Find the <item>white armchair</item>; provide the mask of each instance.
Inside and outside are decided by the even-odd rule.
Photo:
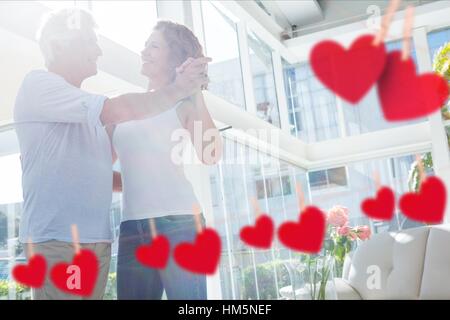
[[[450,299],[450,224],[421,227],[397,232],[390,232],[373,235],[371,239],[362,243],[351,256],[347,257],[344,264],[343,277],[335,279],[335,283],[338,299]]]

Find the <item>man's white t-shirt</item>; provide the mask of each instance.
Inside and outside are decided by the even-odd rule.
[[[39,70],[31,72],[26,76],[18,93],[14,111],[15,126],[20,146],[23,175],[23,196],[24,200],[18,239],[22,242],[40,242],[54,240],[72,242],[71,225],[76,223],[81,243],[112,242],[112,235],[110,221],[110,207],[112,199],[112,164],[111,147],[108,135],[100,120],[100,116],[106,97],[88,93],[70,84],[61,76],[47,71]]]

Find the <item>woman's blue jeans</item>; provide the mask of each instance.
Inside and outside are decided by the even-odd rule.
[[[117,289],[118,299],[149,300],[161,300],[164,289],[169,300],[206,300],[206,276],[192,273],[181,268],[175,263],[173,256],[173,249],[181,242],[194,242],[197,233],[193,214],[177,215],[154,218],[157,233],[165,235],[170,242],[171,254],[166,269],[153,269],[139,263],[136,259],[135,252],[140,245],[150,243],[152,238],[149,219],[123,221],[120,226],[117,272]],[[203,214],[200,218],[204,227],[205,224]]]

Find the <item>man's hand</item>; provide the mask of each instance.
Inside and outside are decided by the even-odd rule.
[[[179,73],[183,73],[186,67],[194,61],[195,59],[191,57],[189,57],[183,64],[176,68],[176,72],[177,74]]]
[[[202,57],[196,59],[188,58],[181,66],[177,68],[177,73],[175,81],[175,85],[187,96],[189,96],[200,90],[207,85],[209,81],[208,77],[206,73],[207,65],[212,59],[208,57]]]

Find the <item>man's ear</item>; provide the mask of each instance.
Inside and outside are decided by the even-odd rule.
[[[52,60],[57,57],[63,54],[64,50],[63,45],[59,42],[55,40],[54,40],[52,41],[51,41],[49,45],[50,45],[51,52],[52,56]]]

